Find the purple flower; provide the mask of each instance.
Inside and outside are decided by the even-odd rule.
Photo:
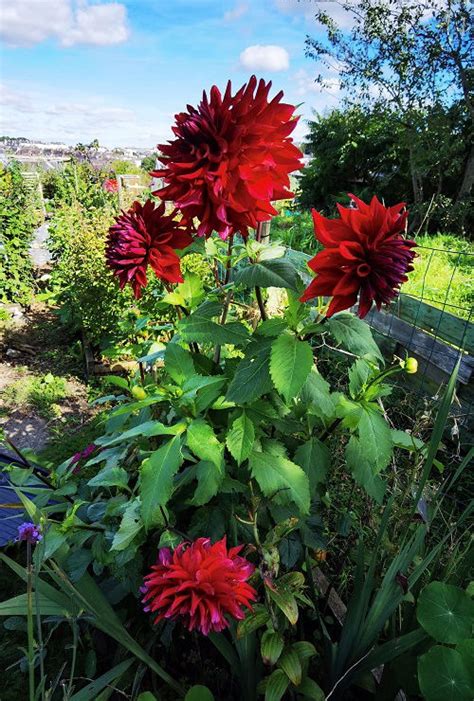
[[[18,528],[18,541],[25,541],[31,544],[36,544],[42,540],[42,536],[40,530],[38,526],[31,522],[23,522]]]
[[[71,459],[71,465],[75,465],[83,459],[87,459],[96,449],[95,444],[90,444],[81,451],[73,455]],[[72,474],[77,474],[79,471],[79,467],[75,467]]]

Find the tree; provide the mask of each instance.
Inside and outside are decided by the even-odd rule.
[[[341,87],[346,93],[348,103],[353,97],[367,105],[375,104],[396,114],[403,126],[408,147],[413,199],[417,206],[423,201],[418,155],[415,151],[420,118],[428,107],[442,114],[454,103],[466,116],[464,170],[456,195],[458,203],[468,197],[474,181],[474,146],[472,140],[474,129],[474,42],[471,17],[466,0],[440,0],[435,3],[431,0],[342,0],[338,4],[353,18],[353,27],[346,33],[322,9],[316,13],[316,20],[327,30],[324,40],[306,37],[306,54],[319,62],[324,68],[333,71],[337,68]],[[322,70],[316,77],[317,82],[324,85],[325,79]]]

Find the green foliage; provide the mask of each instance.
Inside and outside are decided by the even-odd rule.
[[[33,270],[29,252],[35,226],[40,221],[35,209],[32,195],[21,175],[21,170],[18,164],[14,163],[6,168],[0,166],[0,301],[27,304],[31,299],[33,287]]]

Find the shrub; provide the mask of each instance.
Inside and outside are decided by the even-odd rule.
[[[29,252],[37,217],[32,196],[21,175],[19,164],[13,164],[6,168],[0,166],[0,300],[6,302],[11,301],[27,304],[30,300],[33,287],[33,268]]]

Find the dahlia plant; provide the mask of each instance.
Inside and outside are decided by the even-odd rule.
[[[164,180],[155,198],[121,213],[109,233],[106,258],[121,287],[129,285],[138,299],[153,273],[163,284],[152,316],[135,318],[132,331],[138,370],[130,376],[108,378],[121,392],[101,399],[110,405],[104,435],[53,471],[56,499],[42,519],[42,541],[37,547],[39,561],[56,560],[52,573],[82,597],[78,607],[91,622],[126,647],[180,695],[193,676],[184,676],[170,650],[194,631],[219,650],[229,663],[235,698],[281,698],[287,689],[306,698],[324,698],[318,683],[328,691],[330,684],[314,661],[323,646],[310,630],[327,625],[319,615],[313,569],[325,560],[335,518],[350,513],[350,507],[332,501],[331,485],[336,474],[351,483],[375,509],[385,500],[386,473],[396,447],[416,453],[423,446],[388,423],[383,400],[391,391],[386,378],[404,369],[411,373],[415,365],[398,358],[386,366],[368,325],[349,310],[357,304],[359,316],[394,299],[412,266],[414,243],[405,239],[406,214],[402,204],[387,207],[374,198],[369,205],[351,195],[352,205],[332,221],[314,211],[315,234],[323,247],[313,259],[263,239],[261,225],[275,214],[274,201],[291,198],[289,174],[301,168],[301,154],[290,137],[297,123],[293,107],[282,102],[282,93],[270,97],[271,84],[253,78],[234,94],[229,82],[223,96],[215,86],[199,105],[177,115],[173,140],[159,148],[164,166],[152,174]],[[187,254],[198,254],[208,266],[209,276],[182,273]],[[334,357],[349,361],[348,383],[330,373]],[[113,616],[106,595],[127,625],[125,634]],[[324,367],[338,383],[334,388],[324,375]],[[93,591],[91,573],[98,582]]]

